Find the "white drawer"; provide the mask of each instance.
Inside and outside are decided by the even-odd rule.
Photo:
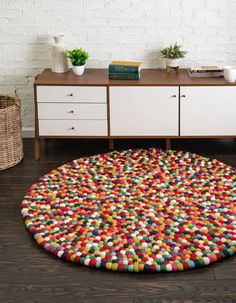
[[[37,101],[40,102],[81,102],[90,103],[88,102],[95,103],[107,103],[106,91],[106,87],[80,86],[37,86]]]
[[[105,120],[39,120],[39,135],[42,136],[107,136],[108,134],[107,125],[107,121]]]
[[[38,119],[69,119],[67,120],[74,119],[92,119],[90,120],[97,119],[102,119],[106,120],[107,118],[107,105],[105,104],[89,104],[67,103],[39,103],[38,106]]]

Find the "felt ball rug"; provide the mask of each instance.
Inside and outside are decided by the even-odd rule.
[[[88,266],[116,271],[141,272],[181,271],[208,265],[217,261],[233,255],[236,251],[236,170],[220,162],[187,152],[156,149],[152,148],[147,150],[139,149],[108,153],[79,159],[55,169],[43,176],[30,188],[23,201],[21,211],[27,228],[38,244],[46,250],[62,259]]]

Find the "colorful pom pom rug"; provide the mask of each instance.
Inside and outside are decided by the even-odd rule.
[[[168,151],[153,148],[147,150],[141,149],[113,152],[79,159],[58,168],[41,177],[36,183],[31,186],[22,203],[22,213],[26,227],[37,242],[41,246],[47,251],[65,260],[92,267],[124,272],[143,272],[180,271],[205,266],[233,255],[236,251],[236,170],[223,163],[186,152]]]

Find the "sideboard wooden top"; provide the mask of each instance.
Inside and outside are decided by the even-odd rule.
[[[223,78],[190,78],[188,75],[187,70],[182,69],[179,75],[174,74],[176,73],[171,73],[167,75],[164,69],[145,69],[141,70],[141,80],[109,80],[108,75],[108,69],[96,69],[86,68],[83,76],[75,76],[71,69],[68,73],[59,74],[53,73],[50,69],[46,69],[40,74],[38,76],[35,81],[35,85],[59,85],[61,86],[66,85],[71,86],[75,85],[98,86],[231,86],[236,84],[227,83]]]

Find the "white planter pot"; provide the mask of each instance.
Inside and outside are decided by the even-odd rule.
[[[166,59],[166,66],[171,67],[179,67],[180,65],[180,61],[182,60],[178,59]]]
[[[81,66],[72,66],[72,69],[74,74],[79,76],[82,75],[83,75],[85,67],[85,65]]]
[[[232,66],[228,66],[224,67],[224,77],[226,81],[232,83],[236,81],[236,67]]]

